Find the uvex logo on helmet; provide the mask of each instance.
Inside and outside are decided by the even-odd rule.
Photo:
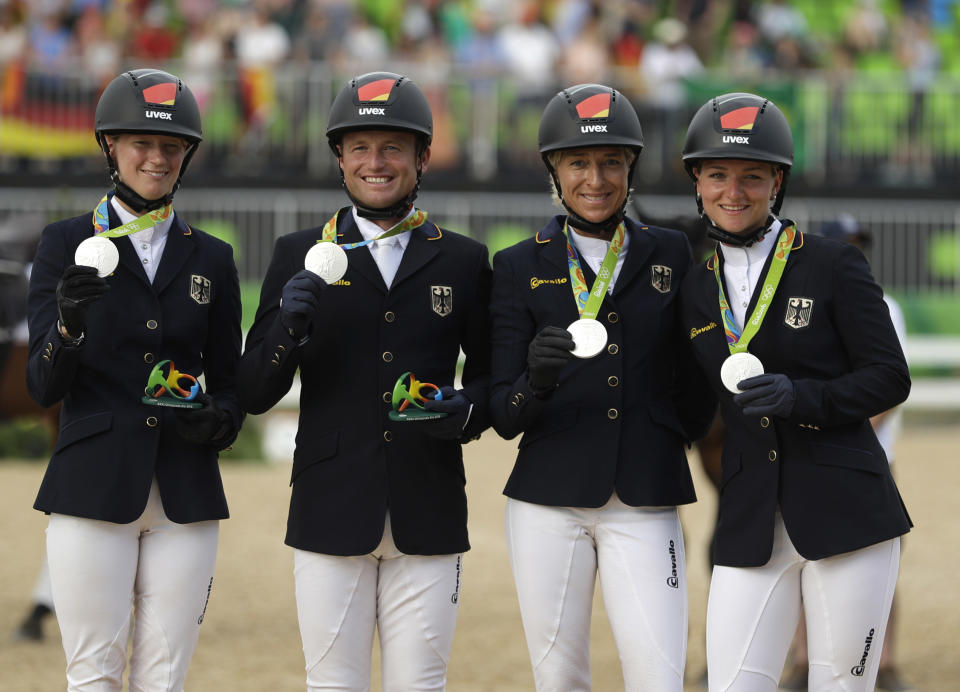
[[[173,106],[176,100],[177,86],[175,83],[168,82],[158,84],[145,88],[142,93],[145,102],[152,105]]]
[[[750,140],[746,134],[750,133],[754,126],[759,107],[752,106],[738,108],[720,115],[720,122],[721,128],[725,131],[730,131],[745,134],[723,134],[722,141],[726,143],[749,144]]]
[[[357,90],[358,100],[362,103],[385,103],[389,98],[395,82],[393,79],[381,79],[373,81],[361,86]],[[386,109],[382,107],[360,107],[358,110],[358,115],[377,115],[381,116],[386,114]]]
[[[610,113],[611,98],[609,93],[600,93],[591,96],[583,100],[576,104],[576,111],[581,120],[594,120],[605,119],[609,117]],[[581,133],[603,133],[607,132],[607,124],[585,124],[580,127]]]

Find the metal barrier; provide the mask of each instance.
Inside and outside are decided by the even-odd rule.
[[[820,223],[835,219],[842,213],[849,213],[872,230],[875,241],[868,254],[879,283],[899,296],[923,295],[960,296],[960,201],[837,199],[788,197],[782,214],[796,221],[804,232],[816,232]],[[225,189],[199,189],[186,187],[177,194],[176,208],[190,223],[228,239],[235,246],[240,277],[255,281],[265,273],[276,237],[303,228],[322,225],[336,209],[348,203],[340,189],[301,190]],[[560,211],[552,202],[544,174],[542,194],[422,192],[419,201],[439,224],[487,243],[492,252],[536,232],[551,215]],[[38,234],[46,222],[91,211],[105,189],[6,189],[0,190],[0,223],[15,224],[26,234]],[[634,216],[669,227],[696,224],[693,196],[635,196],[642,211]]]

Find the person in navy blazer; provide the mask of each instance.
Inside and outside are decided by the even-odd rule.
[[[882,295],[861,252],[850,245],[802,233],[791,220],[778,218],[793,157],[793,139],[785,116],[771,101],[752,94],[734,93],[711,99],[693,116],[682,157],[696,185],[698,206],[711,237],[719,241],[715,255],[686,275],[681,292],[683,320],[695,354],[719,400],[726,429],[707,627],[708,678],[711,690],[775,690],[804,601],[809,643],[809,690],[831,689],[872,690],[899,563],[899,537],[912,526],[868,418],[903,402],[910,390],[909,372]],[[722,379],[723,365],[743,339],[763,370]]]
[[[439,227],[413,204],[431,153],[432,113],[420,87],[404,76],[380,71],[355,77],[340,91],[330,110],[328,138],[339,163],[344,189],[352,205],[339,210],[328,224],[279,237],[262,287],[260,303],[241,361],[240,398],[247,412],[262,413],[274,406],[290,389],[299,370],[299,421],[291,477],[292,492],[285,540],[294,550],[297,603],[309,690],[369,688],[373,629],[379,630],[384,690],[443,689],[458,609],[461,556],[469,547],[462,445],[488,428],[489,344],[488,308],[491,274],[485,245]],[[426,401],[425,407],[447,417],[403,422],[389,419],[397,380],[407,373],[439,388],[443,399]],[[306,253],[325,237],[348,249],[346,274],[330,283],[304,267]],[[461,348],[465,355],[460,388],[454,387]]]
[[[516,461],[505,488],[507,539],[537,690],[590,689],[589,626],[595,580],[598,572],[623,668],[626,689],[682,690],[687,628],[687,602],[683,542],[676,506],[696,500],[683,445],[709,422],[716,402],[703,388],[679,320],[678,289],[692,262],[690,247],[682,232],[642,224],[624,216],[630,182],[643,142],[640,124],[632,105],[618,91],[595,83],[565,88],[548,103],[540,123],[539,147],[565,214],[553,218],[535,236],[497,253],[494,258],[491,414],[496,431],[509,440],[522,433]],[[576,270],[569,265],[575,255],[587,289],[593,287],[598,270],[613,277],[596,316],[606,332],[606,342],[594,357],[570,357],[579,313],[572,286]],[[612,272],[600,263],[622,232],[624,240]]]
[[[210,592],[216,556],[219,520],[229,516],[218,466],[218,453],[233,442],[243,418],[235,393],[235,376],[240,353],[240,305],[238,277],[230,246],[187,224],[171,207],[185,167],[202,139],[199,112],[191,92],[176,76],[157,70],[143,69],[122,74],[108,85],[97,106],[96,132],[115,186],[92,213],[48,225],[42,233],[30,280],[28,386],[33,397],[44,407],[62,401],[58,439],[34,506],[50,515],[47,548],[55,607],[67,658],[68,690],[120,690],[126,659],[131,606],[134,610],[133,653],[129,675],[132,686],[145,690],[181,690]],[[148,406],[142,402],[150,373],[162,360],[170,360],[177,371],[202,380],[204,390],[194,398],[202,406],[190,410]],[[96,268],[74,264],[79,244],[107,230],[119,233],[129,221],[142,224],[126,237],[99,237],[119,254],[119,265],[102,278]]]

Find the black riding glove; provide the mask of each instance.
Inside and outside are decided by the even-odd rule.
[[[320,277],[311,271],[304,269],[293,276],[283,287],[282,292],[280,311],[280,322],[291,337],[300,342],[312,332],[313,323],[319,313],[320,306],[319,297],[322,291],[327,287],[327,283]]]
[[[781,418],[789,418],[793,410],[795,399],[795,386],[789,378],[782,374],[764,374],[741,380],[737,387],[743,391],[732,398],[742,409],[744,415],[753,416],[773,416]]]
[[[527,382],[536,395],[547,393],[556,387],[562,370],[571,356],[571,352],[576,346],[569,331],[560,327],[546,326],[538,333],[531,342],[528,349],[527,363],[528,367]]]
[[[102,297],[111,288],[105,279],[98,276],[96,268],[74,264],[66,267],[56,289],[58,313],[60,323],[72,338],[79,338],[85,330],[87,309],[91,304]]]
[[[467,422],[472,402],[463,394],[462,390],[457,390],[451,386],[443,386],[440,391],[442,400],[425,400],[424,409],[428,411],[449,413],[446,417],[423,422],[425,432],[438,439],[451,440],[460,437]]]
[[[177,432],[183,439],[198,444],[205,444],[218,445],[226,441],[228,436],[233,433],[233,421],[231,415],[217,406],[215,400],[206,393],[202,392],[197,395],[196,400],[204,405],[200,408],[183,409],[176,409],[177,422],[176,426]]]

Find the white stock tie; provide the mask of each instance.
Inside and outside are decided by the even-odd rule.
[[[375,241],[372,245],[373,255],[379,269],[386,285],[389,288],[392,284],[402,258],[403,250],[396,235],[391,237]]]

